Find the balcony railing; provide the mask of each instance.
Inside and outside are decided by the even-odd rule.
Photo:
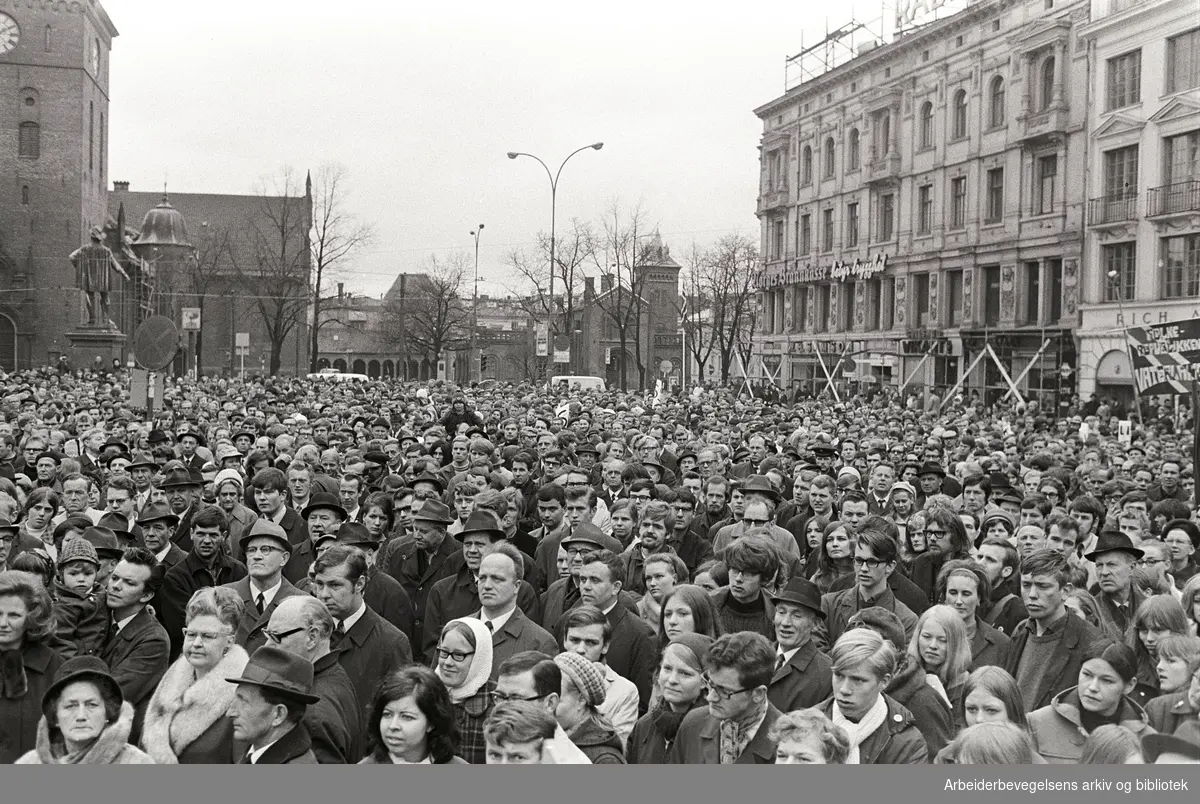
[[[1181,213],[1186,213],[1200,210],[1200,180],[1190,180],[1149,189],[1148,197],[1148,217]]]
[[[1089,203],[1089,221],[1091,225],[1104,225],[1136,220],[1137,216],[1137,194],[1130,193],[1091,199]]]

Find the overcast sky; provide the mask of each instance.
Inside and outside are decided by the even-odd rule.
[[[189,4],[154,0],[101,0],[118,30],[111,58],[111,179],[130,181],[135,191],[167,186],[180,192],[251,193],[258,179],[291,166],[300,172],[330,161],[343,163],[350,173],[350,210],[376,226],[377,241],[355,259],[348,287],[375,295],[385,292],[398,272],[420,270],[431,254],[473,249],[469,231],[483,221],[479,271],[494,294],[513,284],[504,266],[506,253],[550,227],[550,182],[536,161],[506,159],[507,150],[529,151],[553,167],[576,147],[603,140],[603,151],[580,153],[567,165],[559,188],[558,221],[597,219],[615,197],[627,206],[641,201],[673,251],[682,255],[694,240],[702,246],[731,231],[758,238],[756,217],[759,123],[751,110],[783,92],[784,58],[825,32],[822,5],[804,2],[706,3],[616,0],[590,4],[512,0],[445,4],[344,0],[337,3],[296,0],[212,0]],[[849,19],[849,5],[829,23],[834,27]]]

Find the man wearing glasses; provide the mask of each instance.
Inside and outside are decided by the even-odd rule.
[[[1135,561],[1135,567],[1142,567],[1153,573],[1153,580],[1155,584],[1160,584],[1165,587],[1169,587],[1176,600],[1182,601],[1182,594],[1178,584],[1169,572],[1170,563],[1170,546],[1165,543],[1154,540],[1148,540],[1139,545],[1143,552],[1143,557]]]
[[[1195,562],[1195,555],[1200,546],[1200,529],[1191,520],[1179,519],[1167,523],[1164,527],[1163,543],[1168,548],[1170,561],[1169,571],[1177,589],[1181,590],[1188,580],[1197,574],[1198,568]]]
[[[238,593],[244,603],[244,611],[235,636],[236,642],[250,654],[266,643],[265,629],[273,613],[280,603],[290,597],[305,595],[283,577],[283,568],[288,562],[293,548],[281,526],[260,518],[240,541],[240,551],[246,563],[247,576],[224,585]]]
[[[705,678],[708,706],[695,708],[684,717],[667,760],[667,764],[770,764],[775,762],[775,744],[767,737],[780,713],[768,700],[768,689],[775,667],[775,651],[770,642],[759,633],[739,632],[719,637],[707,653]]]
[[[360,714],[362,709],[351,681],[330,645],[335,623],[325,606],[313,597],[301,594],[281,601],[276,607],[264,632],[269,643],[311,662],[314,668],[313,695],[320,695],[320,700],[307,708],[302,721],[308,728],[312,741],[312,749],[319,764],[355,764],[362,758],[363,750]]]
[[[851,617],[860,610],[876,606],[884,608],[897,616],[904,628],[906,639],[911,638],[918,620],[913,611],[896,597],[887,581],[896,569],[898,557],[898,545],[892,537],[880,530],[868,528],[858,534],[854,557],[855,585],[848,589],[822,595],[821,604],[826,616],[829,644],[834,643],[847,629]]]
[[[590,759],[572,742],[567,734],[557,722],[555,715],[561,693],[561,670],[548,654],[535,651],[527,651],[517,654],[499,664],[495,690],[492,696],[497,705],[508,702],[523,702],[540,706],[555,722],[555,735],[545,748],[551,752],[555,764],[591,764]]]

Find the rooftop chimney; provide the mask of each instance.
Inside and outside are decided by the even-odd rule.
[[[601,276],[601,293],[605,293],[611,290],[613,285],[613,273],[606,273]]]
[[[126,181],[114,181],[113,184],[115,192],[129,192],[130,182]]]

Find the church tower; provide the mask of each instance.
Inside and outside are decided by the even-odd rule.
[[[0,0],[0,292],[0,368],[7,370],[54,363],[60,354],[74,354],[66,334],[86,321],[86,307],[70,255],[90,240],[91,229],[106,224],[109,110],[109,53],[118,32],[97,0],[65,0],[61,2]]]
[[[679,281],[682,266],[670,255],[669,248],[663,244],[660,235],[656,232],[640,254],[635,270],[638,274],[636,281],[641,295],[646,302],[649,333],[643,336],[643,350],[648,382],[652,389],[655,379],[663,379],[665,384],[679,381],[682,362],[682,341],[679,331],[680,325],[679,304],[680,300]],[[664,376],[662,369],[667,364],[663,361],[671,361],[671,370]]]

